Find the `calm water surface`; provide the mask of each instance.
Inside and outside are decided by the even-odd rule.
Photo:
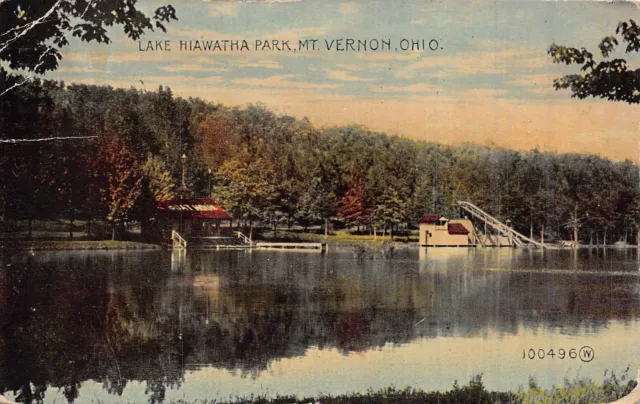
[[[565,377],[586,376],[601,380],[606,369],[621,370],[631,365],[632,376],[640,366],[640,261],[636,250],[533,251],[504,249],[409,249],[397,251],[392,258],[370,257],[356,259],[351,248],[337,248],[323,255],[316,252],[242,251],[176,252],[99,252],[29,253],[0,256],[0,393],[12,399],[52,402],[157,402],[170,399],[196,400],[255,394],[337,394],[393,385],[443,390],[480,372],[489,389],[510,390],[527,384],[530,375],[545,387],[561,383]],[[583,346],[590,346],[596,355],[588,361],[569,357]],[[536,359],[527,358],[534,351]]]

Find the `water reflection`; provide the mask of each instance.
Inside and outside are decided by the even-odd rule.
[[[70,403],[79,397],[83,383],[93,379],[112,395],[120,396],[129,382],[144,382],[148,402],[162,402],[168,389],[182,387],[187,371],[209,367],[228,370],[255,379],[275,360],[305,356],[309,349],[335,349],[344,354],[437,337],[467,338],[485,336],[490,329],[501,336],[514,335],[523,328],[531,330],[545,329],[561,334],[597,333],[612,321],[627,323],[639,317],[640,304],[637,250],[528,251],[505,249],[445,249],[399,250],[393,259],[356,259],[348,248],[324,255],[300,252],[247,251],[112,253],[56,253],[0,257],[0,393],[15,392],[17,401],[30,402],[43,400],[48,387],[60,388]]]

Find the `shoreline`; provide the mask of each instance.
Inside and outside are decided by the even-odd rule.
[[[166,245],[131,241],[97,240],[27,240],[5,239],[0,241],[0,251],[63,251],[86,250],[158,250],[167,249]],[[420,247],[417,241],[391,240],[387,238],[375,240],[365,237],[360,238],[330,236],[326,241],[323,237],[307,237],[298,239],[262,238],[253,241],[256,242],[272,242],[297,243],[312,242],[325,243],[329,246],[344,247],[370,247],[385,248],[391,246],[395,248],[423,248],[443,250],[470,249],[507,249],[511,247],[487,247],[477,246],[455,247]],[[609,245],[605,246],[599,245],[580,245],[576,247],[565,247],[558,245],[548,245],[554,250],[560,250],[613,249],[617,250],[628,249],[636,249],[640,247],[633,245]]]
[[[93,240],[4,240],[0,242],[0,251],[63,251],[86,250],[158,250],[162,249],[162,245],[129,241]]]
[[[449,389],[427,391],[417,388],[408,387],[399,388],[393,386],[339,394],[320,394],[316,396],[278,395],[271,397],[267,395],[253,395],[211,399],[170,399],[163,401],[168,404],[320,404],[368,404],[373,403],[426,404],[533,404],[567,402],[574,403],[636,403],[640,394],[640,384],[629,377],[629,368],[618,375],[614,372],[606,373],[602,382],[587,378],[578,378],[566,381],[550,388],[540,388],[534,379],[530,378],[526,386],[521,386],[516,390],[498,391],[487,389],[483,382],[481,375],[472,376],[466,384],[457,382]],[[18,404],[12,401],[0,395],[0,404]],[[125,403],[134,402],[125,400]]]
[[[640,394],[640,385],[637,380],[630,379],[624,371],[619,379],[614,373],[605,376],[604,381],[597,381],[587,378],[580,378],[573,380],[565,380],[563,384],[545,389],[539,387],[534,379],[530,379],[527,387],[521,386],[518,390],[506,391],[496,391],[487,389],[480,375],[472,377],[465,385],[455,382],[451,389],[426,391],[418,388],[407,387],[399,388],[392,386],[376,390],[370,389],[363,392],[353,392],[335,395],[324,394],[308,397],[300,397],[296,395],[277,395],[273,397],[258,395],[240,396],[218,399],[197,399],[193,400],[177,399],[164,400],[168,404],[320,404],[361,404],[378,403],[419,404],[457,404],[461,403],[476,404],[534,404],[563,402],[580,403],[596,403],[611,404],[636,403]],[[11,399],[0,394],[0,404],[17,404],[11,392],[4,391]],[[132,401],[121,401],[128,403]]]

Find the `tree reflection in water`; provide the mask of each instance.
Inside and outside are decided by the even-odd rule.
[[[17,402],[41,402],[48,387],[59,388],[70,403],[78,399],[83,382],[97,380],[109,394],[121,395],[128,382],[144,382],[149,403],[163,402],[167,388],[179,388],[184,381],[186,371],[209,365],[257,379],[273,360],[304,355],[309,347],[334,348],[346,353],[439,336],[472,337],[492,328],[504,334],[515,334],[519,327],[559,327],[565,332],[578,332],[579,328],[599,329],[612,319],[630,320],[638,315],[638,277],[607,277],[608,287],[600,289],[592,276],[569,274],[561,276],[527,271],[482,271],[482,267],[503,266],[514,268],[567,265],[574,258],[562,255],[544,257],[544,265],[527,254],[488,259],[461,254],[420,261],[412,251],[391,260],[355,260],[348,254],[308,254],[225,252],[191,253],[177,266],[164,251],[139,253],[62,253],[0,257],[0,393],[15,392]],[[633,259],[609,255],[607,259],[629,260],[634,267]]]

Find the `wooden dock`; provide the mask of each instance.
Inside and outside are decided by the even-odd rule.
[[[325,252],[327,248],[326,243],[318,242],[253,242],[241,232],[235,232],[235,236],[203,236],[184,238],[176,231],[172,231],[171,236],[172,245],[173,249],[186,249],[188,244],[189,249],[279,249],[302,250],[313,250]]]
[[[280,242],[258,242],[253,245],[254,248],[279,249],[301,249],[326,251],[326,243],[314,243],[310,242],[306,243]]]

